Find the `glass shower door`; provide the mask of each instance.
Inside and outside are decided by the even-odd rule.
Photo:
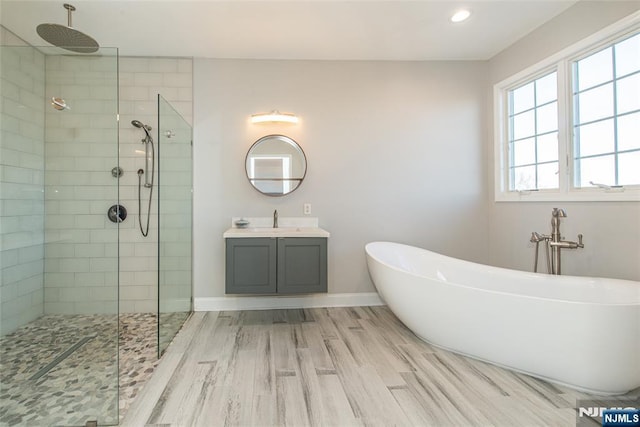
[[[118,50],[104,47],[92,55],[72,54],[56,48],[21,45],[0,47],[0,162],[0,197],[3,207],[0,221],[2,278],[0,298],[0,425],[82,425],[91,420],[103,425],[118,425],[118,246],[119,224],[107,220],[107,210],[119,201],[119,183],[110,170],[118,165]]]
[[[192,128],[161,95],[158,95],[158,232],[158,354],[161,355],[192,311]]]

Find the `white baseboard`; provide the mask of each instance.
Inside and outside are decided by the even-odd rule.
[[[369,306],[385,305],[376,292],[370,293],[349,293],[327,294],[318,294],[299,296],[238,296],[210,297],[194,298],[194,311],[224,311],[251,310],[278,309],[305,308],[330,307]]]

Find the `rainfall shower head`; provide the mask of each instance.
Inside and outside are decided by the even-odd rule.
[[[55,46],[71,51],[81,53],[92,53],[97,51],[99,47],[98,43],[91,37],[73,28],[72,23],[71,13],[76,10],[74,6],[65,3],[64,7],[68,12],[68,26],[51,23],[47,23],[38,25],[36,30],[40,37]]]

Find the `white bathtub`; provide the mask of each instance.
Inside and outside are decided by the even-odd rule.
[[[609,395],[623,394],[640,386],[640,282],[620,280],[530,273],[488,266],[456,259],[418,248],[390,242],[374,242],[366,245],[367,263],[371,277],[380,295],[399,319],[420,338],[442,348],[590,393]]]

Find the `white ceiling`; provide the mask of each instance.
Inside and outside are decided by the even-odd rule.
[[[102,47],[118,47],[121,56],[175,56],[221,58],[361,60],[481,60],[490,58],[520,38],[574,4],[577,0],[511,0],[491,1],[469,0],[416,0],[362,1],[302,0],[277,1],[159,0],[133,1],[67,0],[77,8],[73,15],[73,27],[92,36]],[[0,23],[32,45],[48,45],[36,34],[35,27],[41,23],[67,24],[67,14],[62,1],[0,0]],[[448,18],[463,5],[472,11],[472,17],[464,23],[452,24]]]

